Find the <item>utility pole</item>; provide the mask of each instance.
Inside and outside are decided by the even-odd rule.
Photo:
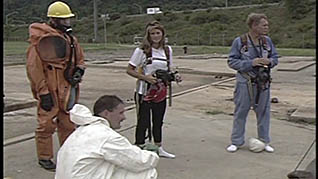
[[[228,7],[228,0],[225,0],[225,7]]]
[[[106,20],[109,20],[109,14],[105,14],[107,13],[101,15],[102,20],[103,18],[104,26],[104,45],[106,49],[107,41],[106,26]]]
[[[303,33],[302,36],[302,48],[305,48],[305,33]]]
[[[94,8],[94,15],[93,13],[94,17],[94,42],[96,43],[98,41],[97,32],[97,27],[98,29],[97,22],[97,5],[96,0],[94,0],[93,4]]]
[[[225,46],[225,34],[223,32],[222,37],[222,46]]]

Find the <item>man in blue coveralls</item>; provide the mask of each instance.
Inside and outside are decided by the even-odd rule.
[[[267,35],[269,28],[268,19],[265,14],[250,13],[246,21],[249,29],[248,33],[242,35],[233,41],[228,60],[229,67],[237,71],[236,78],[236,84],[234,92],[234,101],[235,105],[234,118],[231,139],[231,144],[225,149],[229,152],[236,152],[240,146],[244,145],[245,139],[244,135],[247,117],[250,109],[253,109],[256,114],[257,120],[258,139],[265,143],[265,151],[270,152],[274,152],[274,148],[269,145],[270,141],[269,128],[270,130],[270,82],[271,84],[270,70],[278,64],[278,55],[271,39]]]

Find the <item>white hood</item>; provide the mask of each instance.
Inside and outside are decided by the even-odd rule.
[[[92,123],[96,121],[102,120],[100,121],[106,121],[105,119],[100,117],[94,116],[93,115],[89,109],[85,106],[80,104],[75,104],[71,110],[70,111],[70,120],[74,123],[78,125],[84,125]]]

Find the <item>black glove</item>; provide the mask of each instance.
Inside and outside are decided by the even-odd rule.
[[[50,93],[44,95],[40,95],[41,102],[40,103],[41,108],[48,112],[48,111],[52,111],[51,110],[54,105],[52,97]]]
[[[74,86],[80,82],[81,82],[82,76],[83,76],[85,71],[83,70],[85,69],[77,68],[76,68],[72,77],[71,81],[71,85]]]

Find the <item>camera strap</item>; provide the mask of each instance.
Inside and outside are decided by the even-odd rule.
[[[252,45],[252,46],[257,54],[257,57],[262,58],[263,54],[262,56],[263,51],[262,50],[263,42],[259,39],[258,38],[259,44],[259,52],[257,49],[253,42],[253,41],[249,34],[248,33],[248,38],[249,38]]]
[[[258,51],[252,39],[248,33],[248,37],[250,40],[251,44],[254,49],[256,53],[258,58],[262,58],[262,48],[260,40],[259,41],[259,48],[260,50]],[[259,80],[256,79],[257,89],[256,97],[255,106],[257,106],[259,101],[260,91],[261,89],[260,88],[261,84],[259,84]],[[259,75],[258,73],[257,76]]]
[[[257,106],[258,104],[261,90],[264,90],[268,88],[265,87],[267,82],[270,83],[267,85],[270,85],[271,80],[269,79],[271,78],[270,75],[270,69],[268,66],[269,70],[267,73],[268,73],[268,79],[269,77],[268,81],[267,81],[263,84],[262,85],[259,79],[259,74],[260,76],[259,71],[256,77],[257,91],[255,105]],[[258,39],[259,41],[259,52],[257,49],[254,43],[253,42],[253,41],[249,34],[248,33],[248,37],[250,40],[251,44],[253,47],[256,53],[257,53],[257,57],[262,58],[263,56],[263,48],[262,50],[263,45],[264,45],[262,40]]]
[[[170,51],[168,47],[166,45],[164,49],[167,59],[167,62],[168,72],[171,72],[170,63]],[[169,99],[168,103],[169,101],[168,105],[171,106],[172,106],[172,86],[171,82],[168,84],[169,88],[168,95],[169,95]]]
[[[253,109],[254,103],[254,96],[252,82],[251,77],[245,72],[239,72],[243,77],[247,79],[248,92],[249,94],[250,99],[251,109]]]

